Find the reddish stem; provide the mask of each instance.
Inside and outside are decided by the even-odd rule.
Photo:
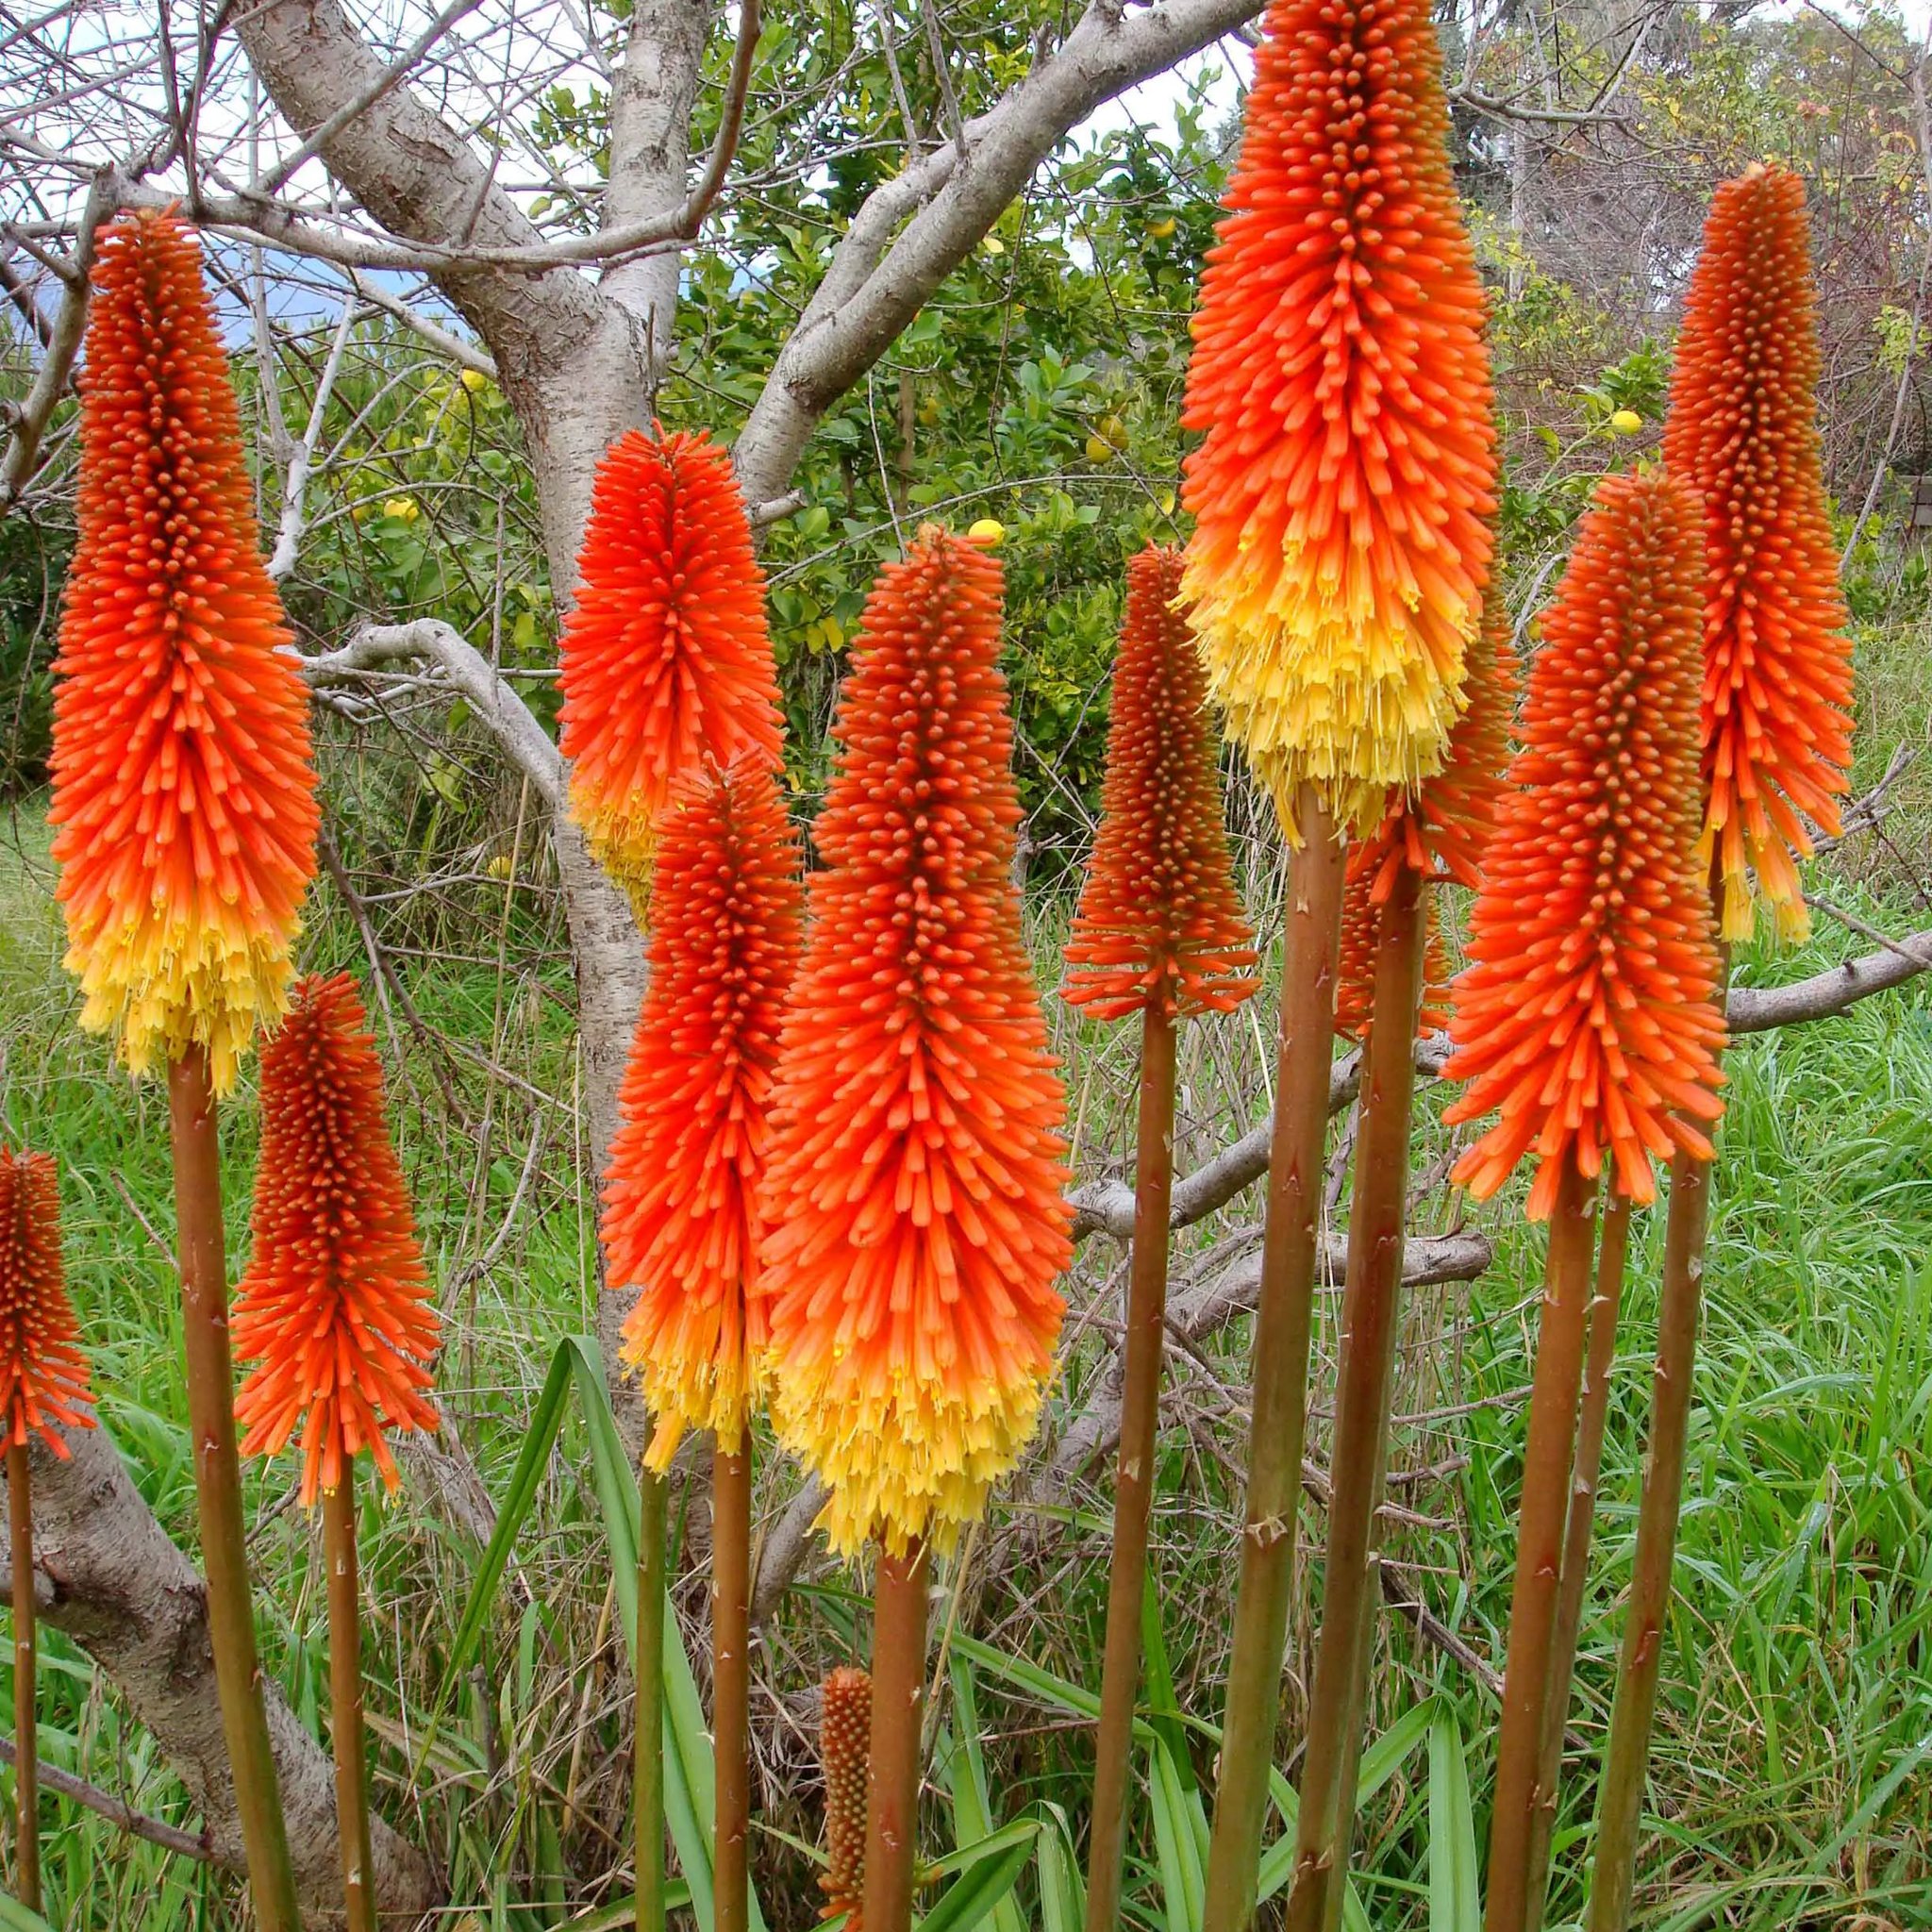
[[[7,1452],[15,1674],[18,1900],[31,1912],[41,1911],[41,1894],[38,1788],[37,1665],[33,1548],[28,1446],[22,1441],[9,1444]]]
[[[869,1800],[863,1901],[864,1932],[908,1932],[912,1916],[922,1724],[924,1703],[924,1645],[926,1624],[927,1553],[923,1542],[902,1558],[879,1551],[874,1607],[872,1721],[869,1764]]]
[[[715,1760],[714,1886],[717,1932],[746,1932],[748,1919],[749,1758],[749,1598],[751,1455],[747,1437],[737,1451],[714,1448],[711,1597]]]

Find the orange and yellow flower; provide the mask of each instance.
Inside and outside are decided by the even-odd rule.
[[[235,398],[195,242],[170,215],[143,214],[121,219],[101,238],[81,385],[79,528],[57,656],[51,813],[72,970],[85,991],[82,1025],[118,1033],[121,1055],[135,1074],[205,1046],[216,1091],[227,1091],[257,1027],[284,1011],[301,902],[313,871],[317,818],[306,693],[277,595],[261,563]]]
[[[1391,786],[1411,787],[1440,766],[1462,701],[1465,644],[1476,628],[1489,565],[1495,460],[1482,290],[1452,180],[1437,33],[1425,0],[1274,0],[1265,17],[1239,159],[1203,282],[1183,423],[1206,435],[1187,462],[1185,501],[1197,519],[1184,582],[1202,638],[1211,694],[1285,816],[1305,779],[1343,821],[1365,824]]]
[[[748,752],[725,771],[709,762],[676,781],[659,824],[649,985],[620,1096],[622,1124],[613,1141],[604,1191],[604,1232],[610,1280],[640,1291],[625,1327],[624,1359],[637,1370],[658,1428],[646,1460],[664,1469],[686,1427],[714,1431],[724,1448],[737,1448],[762,1376],[766,1307],[757,1291],[761,1226],[758,1200],[769,1142],[768,1118],[783,1000],[797,968],[803,928],[799,852],[771,765]]]
[[[844,1918],[845,1932],[860,1932],[867,1823],[868,1764],[871,1725],[872,1684],[867,1671],[843,1665],[830,1672],[824,1682],[820,1734],[824,1780],[827,1864],[818,1882],[826,1898],[820,1919]]]
[[[438,1347],[438,1327],[404,1176],[387,1128],[379,1062],[353,983],[344,974],[301,981],[287,1019],[262,1049],[262,1127],[253,1209],[253,1252],[233,1312],[237,1361],[256,1364],[236,1395],[245,1454],[275,1454],[300,1434],[303,1505],[339,1485],[350,1457],[366,1446],[391,1491],[400,1478],[384,1439],[387,1428],[437,1428],[429,1364]]]
[[[1345,887],[1336,1003],[1336,1031],[1347,1038],[1363,1039],[1373,1007],[1374,955],[1379,934],[1379,908],[1389,898],[1398,867],[1406,863],[1430,879],[1479,886],[1482,857],[1494,829],[1498,805],[1506,788],[1509,736],[1519,681],[1517,657],[1501,591],[1493,586],[1485,601],[1484,620],[1467,656],[1467,705],[1453,732],[1442,768],[1414,791],[1391,791],[1375,830],[1350,849]],[[1419,1031],[1426,1034],[1445,1024],[1449,963],[1441,936],[1439,907],[1431,899]]]
[[[1816,392],[1822,363],[1803,180],[1790,171],[1756,165],[1717,191],[1686,302],[1662,441],[1667,466],[1702,493],[1707,570],[1702,728],[1707,796],[1706,828],[1721,863],[1724,937],[1748,939],[1756,923],[1750,872],[1781,935],[1802,938],[1809,924],[1795,860],[1814,849],[1803,815],[1836,836],[1851,755],[1852,656],[1823,477]]]
[[[1066,952],[1068,972],[1061,997],[1108,1020],[1157,1004],[1170,1017],[1209,1009],[1229,1011],[1255,991],[1253,941],[1235,892],[1201,664],[1191,626],[1176,606],[1182,561],[1178,552],[1150,547],[1129,561],[1127,606],[1115,669],[1101,822],[1086,884]]]
[[[55,1426],[93,1427],[89,1365],[77,1343],[77,1327],[66,1289],[61,1247],[57,1168],[52,1157],[0,1148],[0,1417],[4,1417],[4,1446],[23,1444],[38,1433],[56,1456],[64,1458],[71,1454]]]
[[[1697,852],[1702,813],[1696,728],[1703,599],[1701,518],[1694,492],[1665,472],[1606,478],[1581,525],[1566,576],[1543,621],[1521,724],[1523,741],[1485,859],[1467,947],[1474,964],[1456,981],[1449,1076],[1470,1083],[1443,1118],[1456,1124],[1498,1108],[1501,1117],[1460,1158],[1453,1174],[1481,1199],[1496,1191],[1525,1153],[1541,1160],[1527,1212],[1547,1216],[1566,1162],[1593,1177],[1608,1158],[1618,1189],[1637,1203],[1655,1198],[1652,1159],[1678,1148],[1708,1159],[1710,1143],[1695,1123],[1718,1119],[1724,1021],[1713,998],[1721,974],[1708,896]]]
[[[641,921],[647,906],[657,823],[675,779],[708,756],[726,764],[749,748],[777,766],[782,753],[779,701],[764,608],[764,588],[741,492],[726,454],[702,434],[648,435],[633,430],[614,443],[600,464],[579,564],[581,583],[560,642],[561,750],[571,764],[570,806],[594,855],[629,895]]]
[[[874,586],[840,705],[837,768],[814,837],[828,868],[809,880],[812,924],[784,1023],[765,1205],[764,1282],[772,1295],[772,1408],[781,1440],[824,1479],[831,1495],[822,1522],[843,1553],[875,1536],[897,1557],[922,1539],[946,1547],[1031,1437],[1064,1306],[1052,1284],[1072,1257],[1061,1140],[1064,1103],[1027,958],[1011,870],[1021,812],[1010,767],[1012,727],[998,661],[1002,583],[997,560],[973,544],[929,527]]]

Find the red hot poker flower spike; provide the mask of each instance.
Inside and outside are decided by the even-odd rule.
[[[843,1665],[831,1672],[824,1681],[821,1731],[821,1759],[824,1781],[827,1867],[818,1881],[827,1899],[819,1916],[825,1921],[845,1914],[845,1932],[861,1932],[872,1695],[871,1675],[862,1669]]]
[[[105,233],[96,261],[82,387],[79,537],[68,585],[57,668],[51,810],[72,970],[86,994],[82,1024],[118,1032],[121,1054],[136,1074],[205,1045],[216,1091],[226,1091],[258,1026],[284,1010],[300,904],[313,871],[317,816],[305,692],[277,596],[260,560],[234,394],[194,241],[170,215],[142,214],[120,220]]]
[[[638,1369],[658,1429],[646,1459],[662,1470],[687,1426],[715,1432],[726,1449],[738,1446],[763,1370],[764,1304],[758,1294],[758,1206],[782,1003],[797,967],[803,921],[799,854],[771,765],[747,753],[725,772],[708,763],[676,782],[659,824],[649,986],[619,1100],[623,1123],[613,1141],[604,1193],[604,1231],[611,1280],[641,1291],[625,1327],[625,1359]]]
[[[1714,838],[1723,878],[1723,931],[1727,940],[1748,939],[1755,924],[1749,868],[1782,935],[1801,938],[1809,927],[1795,859],[1813,850],[1801,812],[1836,836],[1851,755],[1852,660],[1823,477],[1816,391],[1822,365],[1803,181],[1794,173],[1756,165],[1717,191],[1688,295],[1662,441],[1668,467],[1703,493],[1707,576],[1702,725],[1709,837]]]
[[[435,1429],[440,1419],[427,1393],[439,1334],[404,1177],[387,1129],[378,1058],[352,982],[346,975],[300,982],[290,1015],[262,1052],[262,1132],[253,1211],[253,1254],[237,1297],[233,1336],[238,1361],[256,1364],[235,1399],[246,1454],[275,1454],[300,1433],[304,1507],[339,1484],[348,1458],[367,1446],[391,1491],[399,1476],[383,1437],[387,1427]]]
[[[37,1432],[58,1457],[71,1454],[55,1426],[92,1427],[89,1366],[77,1344],[77,1328],[66,1290],[61,1251],[57,1170],[52,1157],[30,1153],[16,1155],[0,1146],[0,1409],[7,1446],[25,1442]]]
[[[1011,867],[1021,812],[1010,770],[1011,724],[998,662],[1001,576],[997,561],[971,544],[929,527],[875,585],[839,709],[839,764],[814,835],[829,869],[810,880],[811,924],[804,964],[786,1011],[766,1201],[765,1279],[774,1284],[772,1407],[781,1439],[823,1477],[832,1494],[823,1520],[842,1553],[875,1536],[896,1556],[923,1538],[945,1547],[1031,1436],[1064,1305],[1052,1285],[1072,1256],[1059,1138],[1065,1108],[1024,948]]]
[[[1109,1020],[1158,1003],[1170,1017],[1207,1009],[1230,1010],[1255,991],[1253,941],[1235,894],[1215,759],[1215,739],[1205,707],[1205,681],[1191,627],[1176,607],[1182,564],[1179,552],[1150,547],[1129,561],[1127,608],[1115,670],[1101,825],[1067,953],[1068,975],[1061,997]]]
[[[725,764],[749,747],[776,766],[782,758],[779,700],[764,610],[764,589],[741,493],[726,454],[699,433],[658,438],[632,430],[609,448],[599,469],[580,559],[580,586],[560,644],[561,750],[572,765],[571,806],[595,856],[628,893],[641,919],[647,903],[656,823],[675,779],[708,755]]]
[[[1273,0],[1265,19],[1238,163],[1202,286],[1183,423],[1207,434],[1187,462],[1186,501],[1197,519],[1186,576],[1215,700],[1284,813],[1301,780],[1313,780],[1341,819],[1366,822],[1390,785],[1410,786],[1439,766],[1461,701],[1465,642],[1475,629],[1489,565],[1495,460],[1482,291],[1452,178],[1437,34],[1426,0]]]
[[[1636,1203],[1655,1198],[1652,1158],[1680,1148],[1707,1160],[1710,1143],[1692,1123],[1718,1118],[1723,1018],[1713,1002],[1720,968],[1697,844],[1701,816],[1695,731],[1703,581],[1697,498],[1666,472],[1605,479],[1580,528],[1565,579],[1545,616],[1522,722],[1523,738],[1472,917],[1469,969],[1457,980],[1449,1075],[1471,1083],[1443,1117],[1454,1124],[1499,1108],[1501,1118],[1463,1157],[1453,1173],[1480,1199],[1495,1192],[1525,1152],[1541,1159],[1527,1212],[1546,1217],[1567,1161],[1594,1177],[1608,1153],[1617,1187]]]

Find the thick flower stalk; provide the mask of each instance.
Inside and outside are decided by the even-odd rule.
[[[15,1890],[30,1913],[41,1909],[38,1790],[37,1652],[29,1439],[37,1433],[58,1457],[71,1455],[55,1425],[92,1427],[88,1363],[77,1346],[77,1329],[66,1291],[61,1253],[57,1170],[50,1156],[13,1153],[0,1145],[0,1403],[4,1403],[14,1646],[16,1834]]]
[[[1127,610],[1115,669],[1101,826],[1069,944],[1063,997],[1105,1019],[1141,1013],[1142,1038],[1136,1195],[1107,1629],[1089,1870],[1087,1924],[1111,1932],[1118,1916],[1163,1349],[1175,1079],[1175,1021],[1183,1013],[1230,1009],[1254,991],[1255,952],[1234,889],[1201,665],[1191,625],[1176,607],[1182,561],[1177,553],[1149,548],[1129,563]]]
[[[1001,575],[997,562],[975,546],[929,526],[874,587],[837,716],[838,766],[814,834],[827,869],[810,880],[811,933],[784,1021],[765,1208],[774,1417],[782,1439],[828,1486],[824,1527],[846,1555],[874,1537],[898,1557],[924,1542],[948,1547],[1031,1437],[1063,1309],[1053,1283],[1071,1257],[1060,1138],[1065,1106],[1023,941],[1011,868],[1020,808],[1009,767],[1012,731],[998,658]]]
[[[824,1781],[827,1864],[818,1882],[826,1898],[819,1917],[843,1920],[846,1932],[860,1932],[865,1845],[867,1765],[872,1716],[872,1682],[867,1671],[843,1665],[831,1672],[824,1681],[820,1740]]]
[[[1708,1158],[1704,1124],[1720,1116],[1722,1016],[1711,1001],[1721,970],[1696,844],[1703,816],[1695,739],[1704,574],[1697,498],[1665,472],[1607,478],[1580,529],[1567,574],[1547,614],[1522,718],[1522,739],[1472,916],[1468,970],[1457,982],[1450,1075],[1469,1085],[1444,1115],[1453,1124],[1497,1110],[1501,1118],[1459,1159],[1454,1176],[1480,1199],[1493,1194],[1525,1155],[1541,1163],[1526,1211],[1547,1216],[1567,1164],[1591,1180],[1607,1164],[1632,1202],[1655,1198],[1654,1158],[1678,1148]]]
[[[1495,459],[1482,292],[1452,179],[1437,32],[1423,0],[1274,0],[1265,18],[1238,163],[1202,286],[1183,423],[1206,435],[1187,462],[1185,501],[1197,519],[1184,580],[1202,636],[1211,694],[1292,827],[1299,784],[1308,780],[1337,819],[1360,824],[1379,811],[1386,788],[1410,786],[1440,767],[1463,698],[1465,646],[1476,628],[1488,569]]]
[[[1795,173],[1757,164],[1717,191],[1686,301],[1663,435],[1664,460],[1674,475],[1702,493],[1707,575],[1701,727],[1707,792],[1705,824],[1719,861],[1724,938],[1747,940],[1756,921],[1751,874],[1780,935],[1802,938],[1809,926],[1796,860],[1813,850],[1806,818],[1836,836],[1851,755],[1852,655],[1823,476],[1816,391],[1822,365],[1804,184]]]
[[[1366,1039],[1373,1016],[1376,956],[1380,939],[1382,907],[1374,901],[1373,874],[1352,875],[1345,886],[1336,991],[1335,1030],[1340,1037],[1359,1042]],[[1437,903],[1431,895],[1424,906],[1425,933],[1421,1002],[1416,1015],[1415,1031],[1419,1039],[1446,1026],[1449,1016],[1447,995],[1451,971]]]
[[[254,1247],[233,1316],[236,1356],[252,1368],[238,1392],[236,1414],[246,1429],[243,1454],[275,1454],[294,1441],[304,1457],[299,1496],[305,1507],[341,1482],[352,1457],[366,1447],[391,1491],[400,1478],[385,1439],[388,1430],[438,1427],[429,1364],[438,1348],[438,1326],[406,1184],[386,1124],[379,1061],[352,982],[339,975],[303,980],[289,1016],[263,1047],[261,1141],[253,1210]]]
[[[648,901],[657,824],[675,779],[708,757],[724,765],[750,750],[776,767],[782,755],[779,701],[764,608],[764,588],[741,492],[726,454],[701,433],[660,436],[632,430],[611,446],[599,467],[580,558],[578,595],[560,640],[561,750],[571,765],[570,806],[594,855],[629,895],[641,919]]]
[[[1192,626],[1178,606],[1182,562],[1179,552],[1150,547],[1129,561],[1127,606],[1115,669],[1100,828],[1066,954],[1067,974],[1060,996],[1102,1020],[1157,1008],[1168,1018],[1208,1010],[1231,1010],[1255,991],[1253,940],[1235,891],[1204,677]]]
[[[67,962],[84,991],[83,1026],[115,1033],[122,1057],[137,1074],[206,1048],[216,1091],[226,1091],[258,1025],[283,1011],[301,901],[313,871],[317,816],[305,691],[277,595],[260,561],[234,392],[194,239],[169,215],[125,216],[104,234],[96,259],[82,387],[79,525],[57,657],[50,818],[69,944]]]
[[[78,1345],[77,1328],[66,1288],[60,1243],[57,1168],[51,1156],[11,1152],[0,1146],[0,1415],[4,1415],[6,1447],[24,1449],[36,1434],[58,1458],[70,1456],[59,1427],[93,1427],[89,1366]]]
[[[638,1374],[657,1427],[646,1461],[661,1473],[686,1427],[714,1432],[725,1446],[739,1447],[763,1372],[767,1304],[758,1292],[759,1204],[783,1001],[797,967],[802,936],[800,855],[771,765],[747,753],[727,769],[708,763],[676,781],[659,825],[651,945],[652,974],[620,1097],[621,1126],[613,1141],[603,1193],[607,1265],[612,1283],[640,1291],[624,1330],[624,1358]]]

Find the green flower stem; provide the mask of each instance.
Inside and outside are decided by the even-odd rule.
[[[41,1911],[41,1896],[38,1787],[37,1666],[29,1454],[26,1442],[10,1443],[7,1450],[15,1680],[17,1834],[17,1899],[31,1912]]]
[[[206,1051],[195,1046],[169,1068],[169,1098],[182,1292],[186,1382],[206,1582],[208,1624],[219,1700],[256,1920],[262,1932],[300,1932],[300,1918],[262,1693],[252,1610],[235,1418],[216,1113]]]
[[[862,1912],[865,1932],[910,1932],[913,1899],[922,1724],[925,1695],[924,1657],[927,1612],[927,1552],[922,1542],[902,1558],[878,1552],[874,1626],[872,1716],[868,1782],[869,1796]]]
[[[1532,1834],[1553,1654],[1591,1300],[1596,1184],[1566,1158],[1551,1219],[1527,1433],[1490,1845],[1485,1932],[1524,1932],[1527,1918]]]
[[[371,1848],[360,1646],[357,1529],[353,1459],[345,1460],[340,1484],[322,1497],[328,1623],[332,1745],[335,1761],[338,1829],[342,1847],[346,1932],[376,1932]]]
[[[1711,1164],[1679,1154],[1673,1162],[1660,1299],[1651,1434],[1641,1495],[1633,1573],[1599,1804],[1593,1874],[1586,1932],[1627,1932],[1650,1736],[1655,1714],[1683,1486],[1709,1201]]]
[[[714,1872],[716,1932],[748,1932],[749,1759],[749,1576],[751,1524],[751,1453],[748,1434],[736,1451],[716,1447],[713,1461],[712,1584],[713,1726],[715,1742]]]
[[[1241,1567],[1205,1902],[1204,1932],[1241,1932],[1252,1922],[1261,1838],[1280,1704],[1282,1668],[1293,1586],[1322,1189],[1344,866],[1343,838],[1309,786],[1303,787],[1295,807],[1305,841],[1294,855],[1290,875],[1274,1115],[1253,1362],[1252,1417]]]
[[[1527,1907],[1527,1932],[1541,1932],[1544,1911],[1549,1860],[1570,1697],[1588,1577],[1589,1557],[1607,1427],[1610,1376],[1616,1355],[1618,1319],[1627,1257],[1630,1200],[1613,1189],[1603,1214],[1574,1474],[1572,1479],[1533,1818]]]
[[[666,1932],[665,1892],[662,1671],[666,1574],[667,1485],[664,1478],[646,1470],[641,1473],[635,1677],[633,1793],[634,1853],[639,1932]]]
[[[1132,1731],[1141,1664],[1141,1614],[1157,1446],[1159,1388],[1163,1358],[1176,1060],[1175,1024],[1157,1004],[1144,1008],[1138,1134],[1136,1206],[1132,1242],[1113,1531],[1088,1880],[1086,1932],[1113,1932],[1119,1919],[1122,1864],[1130,1784]]]
[[[1365,1673],[1379,1598],[1376,1526],[1383,1488],[1399,1313],[1414,1066],[1413,1044],[1426,937],[1425,883],[1412,868],[1403,865],[1380,915],[1376,943],[1373,1017],[1363,1055],[1363,1090],[1342,1306],[1321,1633],[1312,1681],[1294,1862],[1284,1924],[1291,1932],[1311,1932],[1339,1921],[1347,1863]]]

